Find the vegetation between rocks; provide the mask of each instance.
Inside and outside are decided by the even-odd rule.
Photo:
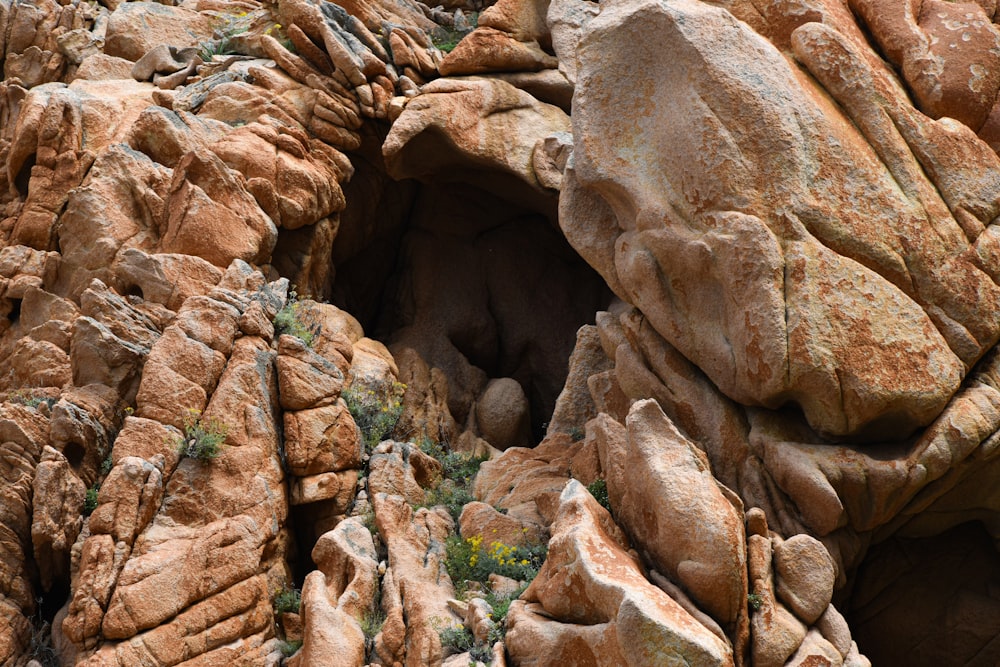
[[[442,474],[434,487],[426,491],[424,506],[431,507],[442,505],[447,508],[453,519],[457,522],[465,505],[475,500],[471,492],[472,482],[481,465],[489,457],[475,456],[460,452],[446,451],[442,445],[426,437],[421,440],[419,447],[422,451],[438,460],[442,465]]]
[[[471,652],[475,645],[475,641],[471,631],[461,624],[456,623],[455,625],[436,628],[441,642],[442,646],[450,650],[455,653]]]
[[[299,613],[301,605],[301,591],[294,587],[285,586],[275,594],[273,601],[273,607],[276,615],[287,613]]]
[[[307,346],[312,347],[320,333],[320,324],[310,325],[305,317],[305,307],[298,299],[295,291],[291,291],[284,307],[278,312],[273,321],[275,329],[277,335],[288,334],[301,339]]]
[[[178,450],[182,457],[193,458],[202,461],[209,461],[219,456],[229,428],[215,417],[203,418],[199,410],[190,410],[184,420],[184,434],[178,443]]]
[[[380,599],[381,595],[377,595],[376,600],[373,604],[372,608],[363,614],[359,621],[365,642],[366,659],[370,661],[375,659],[375,638],[381,631],[387,617],[381,606]]]
[[[599,479],[586,486],[588,491],[600,505],[610,512],[612,512],[608,495],[606,480],[602,479]]]
[[[35,661],[43,667],[59,667],[60,663],[59,657],[51,643],[51,624],[42,618],[42,610],[43,599],[39,597],[36,601],[36,612],[31,618],[29,645],[27,655],[30,659]]]
[[[436,33],[431,35],[431,40],[435,47],[445,53],[450,53],[464,37],[473,31],[478,25],[479,12],[471,12],[467,17],[463,13],[454,26],[450,28],[442,26]]]
[[[95,484],[86,491],[82,513],[85,517],[91,515],[98,505],[98,501],[99,485]]]
[[[468,588],[469,582],[478,582],[483,585],[487,585],[490,574],[495,574],[519,581],[528,582],[534,579],[545,559],[547,552],[547,545],[513,546],[497,541],[490,542],[488,547],[483,548],[484,540],[483,536],[474,536],[464,539],[458,536],[450,536],[446,543],[446,565],[449,575],[460,593]]]
[[[528,585],[524,584],[515,591],[508,594],[491,593],[487,594],[484,600],[492,610],[489,616],[490,627],[484,642],[477,642],[471,631],[462,624],[457,624],[441,628],[436,628],[441,642],[446,651],[457,653],[463,653],[468,652],[473,662],[481,662],[488,665],[492,663],[492,647],[498,642],[504,642],[507,628],[506,621],[510,605],[513,600],[518,598]]]
[[[407,386],[399,382],[374,387],[360,385],[356,382],[343,391],[341,395],[361,432],[366,452],[370,454],[380,442],[392,432],[403,410],[402,399]]]
[[[293,656],[303,645],[303,640],[282,640],[279,644],[279,650],[283,657],[287,658]]]
[[[51,408],[55,403],[57,399],[41,396],[37,396],[26,389],[21,389],[8,392],[7,397],[8,402],[15,403],[33,408],[37,408],[44,404]]]

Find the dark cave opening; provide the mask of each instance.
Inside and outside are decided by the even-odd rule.
[[[402,211],[395,235],[383,234],[371,248],[337,266],[337,276],[331,302],[357,315],[368,333],[390,346],[411,346],[429,363],[445,370],[456,394],[470,388],[458,386],[459,368],[467,364],[485,374],[486,380],[509,377],[519,382],[529,402],[534,440],[539,441],[565,380],[578,327],[593,321],[596,312],[606,307],[612,296],[601,278],[576,254],[557,228],[546,216],[473,186],[445,184],[400,185],[413,193],[409,209]],[[468,406],[450,400],[453,415],[460,424],[467,418]],[[379,265],[378,257],[393,257],[394,263]]]
[[[14,182],[15,187],[22,198],[27,198],[29,189],[29,184],[32,170],[36,163],[36,154],[33,153],[27,157],[16,174]]]
[[[530,406],[532,438],[538,443],[564,383],[578,328],[594,321],[595,312],[605,309],[613,296],[602,279],[568,244],[555,222],[531,203],[466,183],[396,181],[387,176],[373,143],[363,153],[351,155],[356,174],[343,186],[348,208],[341,213],[328,248],[323,229],[281,230],[273,266],[299,285],[299,292],[322,298],[357,317],[367,335],[386,344],[392,350],[410,346],[430,365],[442,369],[449,378],[449,408],[461,428],[468,420],[471,402],[492,378],[513,378],[521,385]],[[322,271],[318,266],[320,249],[330,257]],[[554,211],[555,192],[545,208]]]
[[[36,613],[40,621],[51,625],[57,614],[70,598],[71,590],[69,580],[56,579],[52,584],[51,588],[35,600],[39,605]]]
[[[20,316],[22,303],[22,299],[16,299],[12,298],[7,300],[10,305],[6,316],[9,322],[13,324],[17,322]]]
[[[932,537],[895,537],[873,546],[852,578],[848,600],[843,608],[854,638],[862,652],[876,665],[908,665],[914,667],[978,666],[991,667],[1000,663],[1000,552],[995,541],[980,522],[967,522]]]
[[[84,445],[73,441],[69,441],[64,446],[62,453],[71,467],[75,470],[79,470],[80,466],[84,459],[86,453],[86,449]]]

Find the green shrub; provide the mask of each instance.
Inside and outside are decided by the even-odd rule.
[[[424,436],[419,445],[421,450],[439,461],[442,465],[442,478],[435,488],[427,491],[425,505],[429,507],[444,505],[457,522],[464,505],[475,500],[471,492],[471,484],[481,465],[489,457],[476,457],[465,453],[446,451],[442,445]]]
[[[309,348],[313,345],[320,332],[320,325],[317,324],[310,326],[306,318],[305,308],[297,298],[296,292],[292,291],[285,305],[277,314],[273,322],[277,335],[287,334],[300,338]]]
[[[200,411],[190,409],[184,421],[184,434],[179,443],[179,452],[182,456],[196,459],[202,461],[208,461],[219,456],[229,428],[223,423],[214,418],[202,418]]]
[[[98,500],[99,486],[96,484],[86,491],[82,515],[87,516],[91,515],[98,505]]]
[[[279,650],[283,657],[287,658],[293,656],[301,647],[304,641],[300,640],[288,641],[289,640],[282,640],[279,645]]]
[[[437,30],[435,34],[431,34],[431,40],[435,47],[441,51],[447,53],[451,52],[464,37],[472,32],[478,24],[479,12],[471,12],[466,17],[468,24],[466,25],[449,28],[442,27]]]
[[[273,605],[276,616],[285,613],[299,613],[301,605],[301,591],[293,587],[290,588],[286,586],[277,592],[273,600]]]
[[[248,12],[245,11],[233,14],[221,15],[216,19],[213,35],[214,39],[201,43],[198,56],[207,63],[216,55],[225,55],[237,53],[236,48],[236,43],[233,38],[247,32],[253,24],[254,16]]]
[[[391,384],[374,387],[359,386],[356,382],[347,389],[341,395],[361,432],[366,452],[371,453],[378,444],[393,431],[403,410],[402,399],[407,385],[397,382]]]
[[[487,455],[478,457],[467,453],[446,450],[443,445],[427,437],[420,439],[419,448],[426,454],[438,460],[442,465],[442,478],[453,479],[457,483],[466,484],[470,483],[478,471],[482,463],[489,459]]]
[[[57,402],[55,398],[51,398],[42,396],[36,396],[26,389],[19,389],[19,390],[8,392],[7,399],[10,403],[15,403],[32,408],[37,408],[43,404],[45,404],[50,408]]]
[[[475,643],[472,633],[464,625],[456,624],[455,625],[438,629],[438,633],[441,643],[444,648],[449,649],[455,653],[464,653],[472,650],[475,645]]]
[[[374,641],[374,639],[381,630],[386,620],[386,615],[379,605],[374,608],[366,612],[359,621],[362,630],[365,637],[366,643]]]
[[[490,643],[484,644],[475,644],[470,651],[471,664],[475,664],[475,662],[480,662],[486,664],[492,664],[492,651]]]
[[[761,595],[754,593],[750,593],[747,597],[748,606],[753,612],[759,611],[763,603],[763,599]]]
[[[489,458],[485,456],[477,457],[455,452],[448,452],[441,460],[443,471],[443,476],[449,479],[452,479],[459,483],[470,484],[477,473],[482,463]]]
[[[587,490],[597,501],[601,505],[610,512],[611,508],[608,494],[606,481],[603,479],[598,479],[587,486]]]
[[[442,505],[446,507],[453,519],[457,522],[465,505],[476,500],[468,488],[456,483],[450,479],[445,479],[434,488],[426,491],[424,506],[431,507]]]
[[[467,582],[474,581],[486,585],[490,574],[496,574],[520,581],[530,582],[536,575],[544,562],[548,547],[543,544],[527,546],[509,546],[495,540],[484,550],[482,535],[463,539],[457,536],[450,536],[446,541],[446,566],[450,577],[459,591],[463,591]]]

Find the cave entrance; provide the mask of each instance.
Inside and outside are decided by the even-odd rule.
[[[467,183],[394,181],[384,173],[380,160],[351,156],[357,172],[344,187],[348,208],[342,214],[330,251],[332,270],[312,291],[358,318],[367,333],[392,349],[413,348],[428,365],[444,370],[449,382],[449,409],[461,430],[474,403],[491,379],[512,378],[521,386],[529,404],[533,442],[540,441],[564,382],[578,327],[593,322],[596,311],[605,309],[613,296],[602,279],[570,247],[550,215]],[[279,251],[292,255],[288,241],[279,239]],[[280,256],[274,265],[286,276]],[[293,261],[283,261],[289,272],[296,266]]]
[[[852,579],[849,599],[843,607],[854,638],[862,652],[876,665],[904,664],[915,667],[982,666],[1000,664],[1000,553],[995,542],[980,522],[963,523],[934,537],[892,538],[873,546]]]

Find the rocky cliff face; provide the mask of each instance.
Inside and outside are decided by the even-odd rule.
[[[1000,231],[1000,11],[995,0],[607,0],[452,1],[432,8],[418,0],[185,0],[181,3],[0,0],[0,663],[13,666],[418,665],[991,665],[1000,663]]]

